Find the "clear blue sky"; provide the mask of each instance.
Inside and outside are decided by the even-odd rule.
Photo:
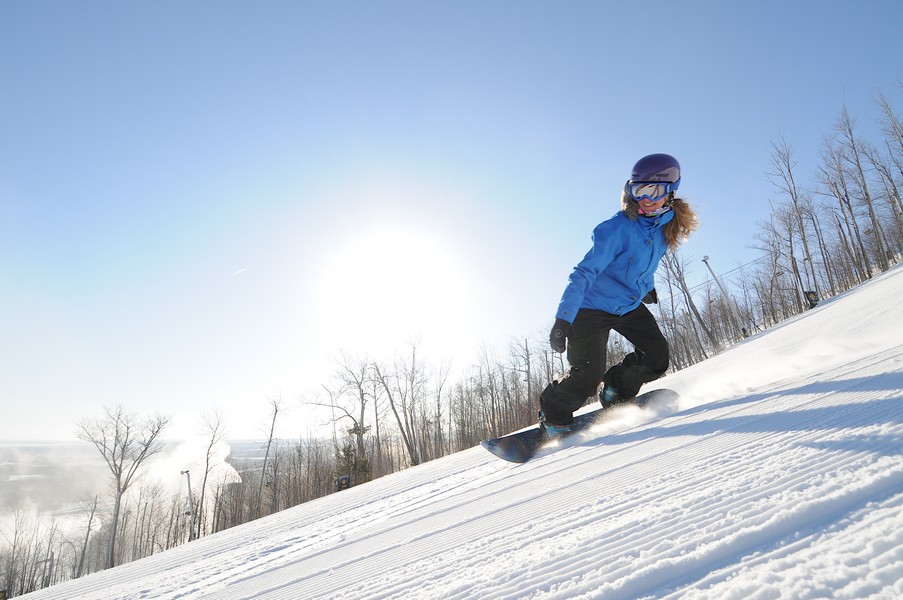
[[[288,406],[328,381],[337,349],[387,356],[419,333],[428,360],[452,355],[458,367],[472,363],[483,342],[504,353],[510,339],[543,332],[550,326],[569,271],[588,248],[592,227],[617,211],[620,189],[636,159],[650,152],[671,152],[683,165],[682,193],[699,209],[703,228],[682,251],[694,260],[692,277],[705,278],[702,254],[722,273],[753,259],[753,225],[768,214],[770,141],[782,135],[798,152],[802,177],[809,181],[822,137],[829,133],[844,101],[866,134],[873,126],[875,92],[880,88],[903,113],[902,2],[669,2],[62,2],[7,0],[0,4],[0,392],[4,439],[72,437],[74,422],[115,403],[174,414],[178,431],[191,431],[201,410],[221,406],[234,437],[253,436],[265,427],[268,399],[281,396]],[[298,408],[286,416],[287,436],[307,430],[305,410]]]

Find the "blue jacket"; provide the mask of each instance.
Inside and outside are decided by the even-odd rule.
[[[597,226],[593,233],[593,247],[575,268],[569,278],[569,283],[563,294],[556,317],[572,323],[579,309],[584,308],[595,309],[617,315],[623,315],[637,308],[645,296],[654,288],[654,276],[660,261],[667,249],[662,227],[673,219],[674,213],[670,211],[658,217],[642,217],[632,220],[621,210],[616,215]]]

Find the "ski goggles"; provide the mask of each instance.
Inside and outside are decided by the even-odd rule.
[[[625,190],[630,197],[636,201],[647,199],[654,202],[664,198],[678,189],[680,178],[675,182],[658,182],[628,181],[625,185]]]

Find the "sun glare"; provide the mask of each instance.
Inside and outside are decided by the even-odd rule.
[[[338,253],[326,261],[316,292],[320,327],[325,327],[336,348],[346,351],[361,352],[376,356],[404,348],[410,340],[419,339],[426,347],[443,347],[452,351],[467,343],[468,330],[472,322],[470,309],[472,292],[466,273],[452,248],[437,232],[394,224],[374,226],[366,233],[341,248]]]

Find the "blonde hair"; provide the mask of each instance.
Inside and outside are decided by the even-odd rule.
[[[685,199],[674,197],[670,202],[671,209],[674,213],[674,218],[663,227],[666,242],[670,250],[675,250],[688,238],[690,233],[698,228],[699,224],[697,216]],[[637,203],[631,200],[626,192],[622,192],[621,202],[623,212],[632,220],[636,220],[639,216]]]

